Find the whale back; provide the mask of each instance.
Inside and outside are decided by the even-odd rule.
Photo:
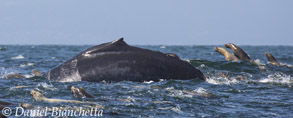
[[[176,57],[167,55],[158,51],[154,51],[146,49],[130,46],[121,39],[111,42],[98,45],[93,47],[86,50],[64,63],[52,70],[47,73],[47,77],[51,80],[56,81],[90,81],[94,82],[105,81],[113,82],[126,80],[127,81],[158,81],[161,79],[183,79],[181,80],[197,78],[204,80],[204,77],[202,73],[187,62],[183,61]]]

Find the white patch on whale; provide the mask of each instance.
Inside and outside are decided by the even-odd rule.
[[[58,82],[68,82],[81,81],[81,77],[77,68],[77,59],[75,59],[71,61],[70,65],[72,69],[61,68],[60,72],[61,74],[58,78],[57,80],[61,80]],[[50,80],[51,71],[49,71],[48,74],[48,79]]]
[[[115,40],[111,42],[112,44],[117,42],[121,40],[122,39],[118,39],[116,40]]]
[[[121,52],[102,52],[91,54],[90,55],[91,51],[87,51],[86,53],[82,54],[85,58],[86,57],[93,58],[93,57],[105,55],[110,54],[121,54]]]

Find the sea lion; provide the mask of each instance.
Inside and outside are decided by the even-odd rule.
[[[232,55],[229,51],[224,48],[220,47],[215,47],[214,50],[219,53],[223,55],[224,56],[226,61],[239,61],[239,60],[236,56]]]
[[[2,78],[9,79],[17,79],[24,78],[37,77],[41,77],[42,75],[42,73],[38,70],[34,69],[34,71],[33,69],[31,75],[27,75],[17,74],[12,73],[2,76]]]
[[[160,79],[178,79],[182,80],[193,79],[198,78],[196,79],[206,80],[202,72],[194,67],[192,65],[173,56],[167,55],[158,51],[154,51],[140,48],[128,45],[121,37],[120,39],[115,41],[98,45],[90,48],[84,51],[66,62],[51,70],[45,75],[49,80],[61,82],[85,81],[96,82],[104,81],[108,82],[129,81],[143,82],[144,81],[160,81]]]
[[[0,118],[8,118],[2,114],[2,112],[0,112]],[[0,106],[0,111],[3,111],[1,110],[5,107],[1,106]]]
[[[5,105],[3,106],[12,105],[12,103],[11,103],[0,101],[0,105]]]
[[[25,103],[19,103],[19,107],[22,107],[23,109],[34,110],[39,110],[54,111],[55,108],[55,112],[57,107],[58,110],[65,111],[71,110],[76,111],[80,111],[80,108],[82,107],[75,107],[77,106],[71,107],[72,106],[61,107],[55,106],[54,108],[50,108],[42,106],[36,106],[31,104]],[[82,111],[83,110],[90,110],[90,108],[104,109],[104,106],[103,106],[96,104],[92,104],[88,105],[83,105]],[[32,114],[37,116],[39,114]]]
[[[95,97],[87,93],[84,89],[80,87],[81,88],[77,88],[73,86],[71,88],[71,94],[72,92],[73,96],[78,97],[84,97],[93,98]]]
[[[8,118],[6,116],[2,114],[2,110],[7,106],[12,105],[12,103],[4,102],[0,101],[0,118]]]
[[[236,57],[241,60],[248,61],[250,61],[251,60],[249,56],[239,47],[236,45],[232,43],[228,43],[224,45],[226,48],[230,48],[233,52]]]
[[[275,58],[272,54],[266,52],[264,53],[268,60],[270,64],[277,66],[280,66],[281,65]]]
[[[39,92],[34,90],[31,90],[30,93],[35,100],[38,101],[42,101],[50,103],[85,103],[94,104],[96,103],[83,101],[71,100],[56,99],[50,99],[44,96]]]
[[[36,77],[41,77],[42,76],[42,72],[41,72],[38,70],[34,69],[33,71],[32,69],[32,75]]]
[[[17,79],[24,78],[26,77],[20,74],[9,74],[7,75],[6,75],[2,78],[9,79],[13,79],[11,78]]]
[[[32,109],[37,108],[31,104],[25,103],[19,103],[19,107],[21,107],[25,109]]]

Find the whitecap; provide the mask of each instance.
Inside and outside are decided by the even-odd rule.
[[[165,49],[167,47],[163,45],[159,47],[162,49]]]
[[[271,74],[267,76],[267,78],[260,79],[259,82],[262,83],[293,83],[292,79],[293,80],[290,75],[286,75],[281,73],[274,73],[276,74]]]
[[[39,83],[37,86],[37,87],[41,87],[46,89],[54,91],[59,89],[55,88],[52,84],[43,83]]]
[[[164,89],[169,92],[171,93],[167,96],[176,97],[183,98],[187,97],[188,98],[192,98],[193,95],[189,94],[186,93],[181,90],[177,90],[173,88],[175,87],[169,87]]]
[[[185,91],[183,92],[187,93],[191,95],[195,95],[203,97],[210,98],[214,96],[214,95],[210,93],[205,89],[201,87],[198,88],[192,91]]]
[[[20,67],[23,67],[21,68],[29,66],[34,66],[36,64],[32,63],[28,63],[24,64],[20,64]]]
[[[13,57],[10,59],[22,59],[26,58],[22,55],[18,55],[18,56]]]
[[[22,75],[26,78],[30,78],[34,76],[33,75]]]
[[[181,59],[186,62],[191,63],[191,60],[189,59]]]
[[[201,64],[200,67],[201,68],[207,67],[204,65],[206,64]]]
[[[206,80],[206,82],[212,84],[216,85],[220,85],[225,84],[225,85],[236,84],[240,82],[239,80],[238,80],[234,77],[232,77],[228,79],[228,78],[219,77],[211,76],[213,77],[208,77]]]
[[[208,93],[207,90],[201,87],[198,88],[194,90],[193,91],[197,93],[203,94],[207,94]]]
[[[155,82],[151,80],[149,81],[144,81],[143,83],[149,84]]]

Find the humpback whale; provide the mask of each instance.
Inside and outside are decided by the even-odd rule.
[[[191,79],[195,79],[205,80],[203,73],[188,63],[179,59],[176,55],[170,54],[165,54],[158,51],[154,51],[140,48],[128,45],[121,37],[120,39],[110,42],[98,45],[90,48],[82,52],[71,59],[62,64],[55,68],[47,72],[45,76],[52,81],[63,82],[84,81],[97,82],[104,81],[108,82],[129,81],[135,81],[139,82],[148,81],[159,81],[163,79],[167,80],[172,79],[184,80]]]

